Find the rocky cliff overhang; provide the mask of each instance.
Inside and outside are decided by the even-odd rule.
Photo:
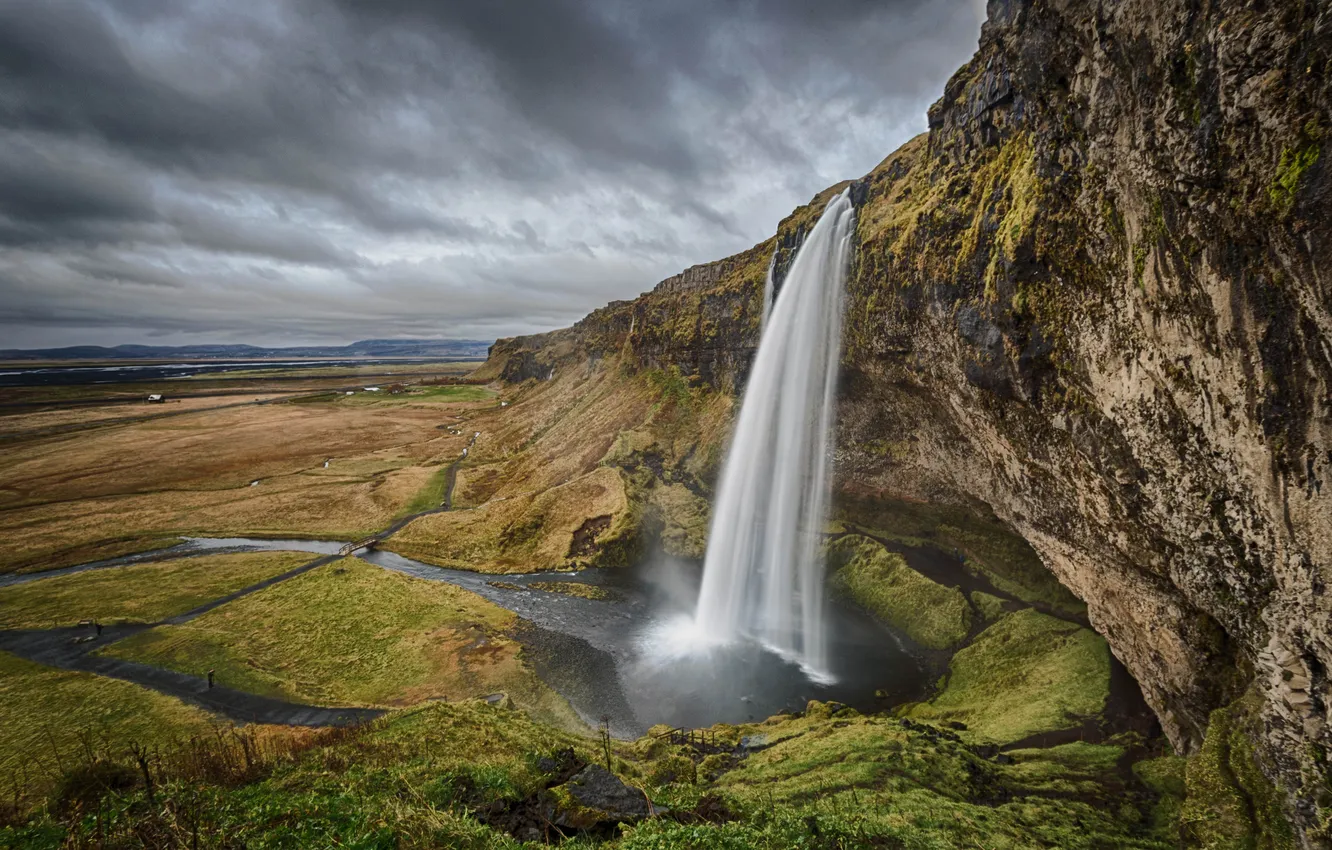
[[[992,0],[977,55],[953,77],[929,114],[929,132],[892,155],[856,185],[859,246],[848,294],[837,475],[841,487],[917,498],[982,500],[1029,540],[1059,579],[1088,603],[1091,619],[1138,681],[1176,747],[1187,753],[1200,745],[1212,710],[1249,694],[1263,768],[1287,788],[1291,812],[1312,844],[1332,830],[1332,787],[1328,786],[1332,652],[1332,320],[1332,166],[1324,149],[1332,124],[1332,2]],[[643,366],[673,365],[724,391],[741,387],[756,343],[763,276],[774,249],[783,265],[839,185],[785,219],[773,240],[642,296],[595,312],[569,330],[497,342],[489,369],[509,381],[540,377],[559,365],[618,353]]]

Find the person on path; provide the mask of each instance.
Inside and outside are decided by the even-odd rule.
[[[208,688],[211,689],[214,687],[214,670],[210,668],[207,672],[207,678]]]
[[[99,621],[94,621],[94,628],[95,626],[97,636],[101,636],[103,630],[103,626]]]

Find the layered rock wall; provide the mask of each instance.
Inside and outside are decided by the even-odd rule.
[[[906,145],[855,185],[859,243],[848,296],[837,477],[848,491],[953,501],[981,499],[1028,539],[1060,580],[1088,603],[1091,619],[1139,682],[1175,745],[1186,753],[1200,746],[1211,711],[1248,693],[1259,707],[1257,742],[1264,768],[1288,790],[1290,809],[1312,844],[1332,837],[1332,790],[1328,778],[1332,650],[1332,391],[1332,163],[1324,143],[1332,129],[1332,0],[992,0],[977,55],[955,75],[929,114],[929,133]],[[596,311],[569,331],[497,343],[494,368],[512,380],[538,376],[557,362],[619,354],[644,367],[673,367],[725,391],[742,387],[756,341],[763,274],[774,249],[782,267],[836,186],[785,220],[774,239],[639,298]]]

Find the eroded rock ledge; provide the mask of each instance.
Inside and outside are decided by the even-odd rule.
[[[1139,682],[1175,745],[1185,753],[1201,746],[1211,712],[1248,693],[1258,706],[1256,742],[1263,769],[1287,790],[1289,810],[1311,844],[1328,840],[1332,824],[1328,771],[1332,604],[1327,587],[1332,565],[1332,183],[1325,139],[1332,130],[1332,2],[992,0],[978,51],[929,112],[930,133],[911,141],[856,184],[859,247],[848,298],[837,473],[840,486],[857,492],[946,501],[980,499],[1028,539],[1060,580],[1087,603],[1091,620]],[[489,369],[508,380],[541,378],[561,364],[589,364],[614,354],[642,368],[673,366],[724,392],[742,387],[756,341],[763,275],[774,248],[784,262],[837,186],[785,219],[774,238],[689,278],[701,286],[669,286],[595,312],[569,330],[496,343]]]

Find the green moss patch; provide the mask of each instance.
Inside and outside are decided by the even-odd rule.
[[[1110,658],[1107,642],[1092,631],[1027,608],[1000,619],[954,656],[942,692],[929,702],[912,707],[910,717],[965,722],[973,735],[1000,743],[1014,742],[1038,733],[1073,728],[1102,712],[1109,694]]]
[[[970,629],[972,612],[960,589],[943,587],[911,569],[900,555],[889,552],[877,542],[855,535],[840,539],[833,547],[834,559],[845,559],[845,565],[834,574],[834,586],[885,623],[899,629],[921,645],[934,649],[945,649],[956,645],[965,639]]]
[[[1295,846],[1292,832],[1282,813],[1275,791],[1256,764],[1244,707],[1238,705],[1212,711],[1203,746],[1197,754],[1189,759],[1185,773],[1186,797],[1180,813],[1180,831],[1187,844],[1207,850],[1284,850]]]
[[[606,588],[596,585],[582,582],[566,581],[536,581],[529,583],[528,587],[536,590],[595,600],[607,600],[615,598],[615,594]]]
[[[1316,139],[1297,146],[1283,149],[1274,177],[1268,188],[1269,199],[1275,209],[1283,213],[1290,211],[1302,183],[1304,175],[1319,159],[1321,152],[1321,145]]]
[[[877,536],[912,546],[934,546],[947,551],[961,551],[967,571],[986,579],[998,590],[1025,602],[1045,604],[1061,614],[1085,616],[1086,606],[1058,581],[1027,542],[996,518],[983,516],[961,507],[879,499],[865,500],[844,496],[836,504],[836,518],[851,526],[858,526]]]
[[[1137,762],[1132,768],[1135,775],[1158,796],[1152,814],[1152,821],[1155,828],[1178,844],[1181,807],[1186,796],[1185,773],[1187,762],[1185,758],[1171,755]]]

